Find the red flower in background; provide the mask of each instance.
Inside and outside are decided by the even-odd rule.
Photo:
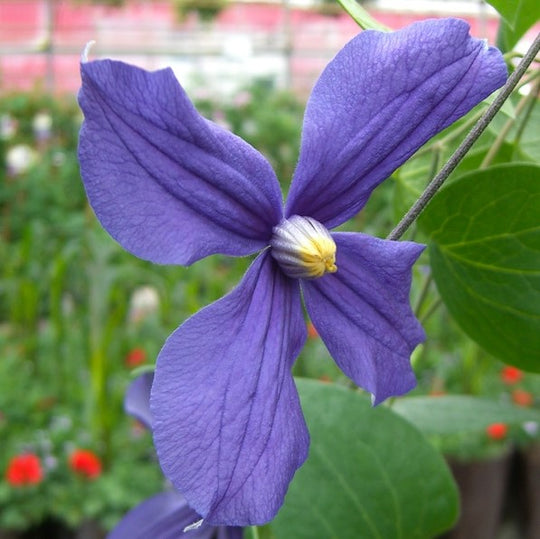
[[[532,405],[534,400],[533,395],[527,391],[520,389],[515,389],[512,393],[512,399],[515,404],[519,406],[528,407]]]
[[[493,423],[486,428],[486,433],[489,438],[493,440],[502,440],[506,438],[508,431],[508,426],[504,423]]]
[[[508,385],[512,385],[518,383],[523,377],[523,372],[519,369],[515,367],[511,366],[506,366],[501,369],[500,375],[502,382]]]
[[[88,479],[95,479],[101,474],[102,468],[101,462],[98,456],[90,450],[81,449],[77,449],[69,456],[69,464],[72,470],[78,474]]]
[[[146,353],[144,349],[140,348],[135,348],[128,353],[125,359],[125,364],[130,368],[136,367],[140,365],[146,361]]]
[[[13,486],[35,485],[40,483],[43,478],[43,474],[41,464],[39,457],[31,453],[16,456],[11,459],[6,470],[6,480]]]

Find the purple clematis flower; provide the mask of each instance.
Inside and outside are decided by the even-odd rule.
[[[235,525],[261,524],[273,518],[281,505],[290,481],[307,456],[309,437],[290,369],[306,339],[301,293],[309,316],[337,364],[355,383],[372,393],[375,405],[390,396],[403,394],[416,385],[409,355],[425,336],[409,305],[411,268],[424,247],[414,243],[386,241],[358,233],[328,232],[359,212],[375,187],[405,162],[422,144],[463,115],[505,82],[507,72],[500,52],[469,36],[464,20],[427,20],[392,33],[365,31],[349,42],[328,65],[313,89],[305,114],[300,155],[285,208],[275,175],[264,157],[241,139],[199,116],[170,69],[151,73],[111,60],[83,62],[80,103],[85,115],[78,148],[82,175],[91,205],[104,227],[121,245],[139,257],[159,263],[188,264],[214,253],[242,256],[261,251],[238,286],[231,293],[192,316],[169,337],[158,357],[151,399],[155,446],[165,474],[207,523]]]
[[[242,528],[237,527],[223,526],[216,527],[204,522],[199,527],[188,531],[183,531],[194,523],[200,521],[200,517],[194,510],[190,508],[185,499],[180,493],[173,490],[160,493],[144,501],[129,512],[123,518],[108,535],[106,539],[175,539],[185,536],[190,539],[242,539],[243,535]],[[150,430],[152,430],[152,422],[150,408],[150,391],[153,379],[153,373],[144,373],[131,382],[128,388],[124,402],[124,407],[127,413],[135,417]]]

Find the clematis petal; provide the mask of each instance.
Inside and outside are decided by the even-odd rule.
[[[124,401],[124,408],[127,413],[133,416],[146,426],[150,431],[152,428],[152,422],[150,410],[150,395],[153,378],[153,372],[147,372],[140,375],[131,382],[127,389]]]
[[[290,480],[307,455],[309,438],[290,369],[306,338],[298,281],[285,277],[267,250],[256,259],[239,285],[229,294],[191,317],[168,338],[158,358],[151,398],[155,445],[163,472],[186,497],[192,507],[211,524],[242,526],[267,522],[274,517],[282,503]]]
[[[188,264],[215,252],[233,255],[245,255],[256,251],[267,244],[272,228],[280,219],[283,210],[279,185],[270,165],[263,156],[241,139],[199,116],[170,69],[150,72],[116,61],[102,60],[83,63],[81,69],[83,83],[79,96],[79,102],[85,116],[80,135],[79,156],[82,177],[91,205],[105,229],[125,248],[140,257],[157,263]]]
[[[424,331],[412,312],[409,301],[412,266],[425,247],[411,242],[392,242],[357,233],[333,233],[333,237],[337,245],[336,258],[337,272],[315,280],[302,282],[305,304],[313,323],[332,356],[345,374],[361,387],[372,393],[374,405],[391,396],[400,395],[412,389],[416,382],[410,363],[410,356],[415,347],[425,339]]]
[[[162,539],[175,539],[182,537],[197,539],[211,539],[216,531],[214,527],[205,524],[196,530],[184,533],[185,527],[200,519],[199,515],[189,507],[184,497],[177,492],[171,491],[158,494],[144,501],[129,512],[124,517],[110,533],[106,539],[147,539],[151,538]]]
[[[426,141],[466,113],[505,82],[506,68],[501,54],[497,49],[487,47],[484,41],[469,37],[469,24],[457,19],[419,21],[397,32],[387,33],[368,30],[361,33],[347,44],[327,67],[314,88],[306,109],[300,157],[291,188],[285,215],[311,216],[330,229],[346,221],[363,207],[373,189],[401,165]]]

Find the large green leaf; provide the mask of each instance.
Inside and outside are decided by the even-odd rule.
[[[505,51],[510,51],[528,29],[540,19],[540,3],[536,0],[487,0],[499,13],[504,20],[502,21],[497,40],[497,45]]]
[[[535,0],[487,0],[488,3],[492,5],[512,28],[515,28],[520,19],[524,19],[528,21],[530,26],[536,22],[540,16],[540,4]]]
[[[387,408],[382,407],[372,408],[365,395],[335,385],[300,379],[298,385],[304,411],[312,439],[308,461],[297,473],[287,495],[284,506],[272,524],[275,537],[279,539],[328,539],[400,538],[405,539],[433,537],[451,526],[456,516],[458,503],[455,485],[441,456],[413,426]]]
[[[483,432],[487,426],[493,423],[500,422],[510,425],[520,425],[529,421],[540,422],[540,411],[516,406],[510,403],[501,402],[485,398],[455,395],[434,397],[408,397],[395,400],[392,410],[403,416],[427,435],[439,435],[463,433]]]
[[[433,275],[442,298],[457,322],[468,335],[489,352],[507,362],[529,371],[540,371],[540,167],[526,164],[497,166],[465,175],[438,193],[419,219],[419,224],[431,237],[429,249]]]

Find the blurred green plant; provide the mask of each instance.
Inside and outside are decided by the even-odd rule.
[[[236,283],[250,261],[215,256],[197,263],[195,271],[180,267],[158,267],[134,258],[112,242],[94,218],[80,183],[76,152],[81,116],[74,100],[29,93],[0,97],[0,255],[3,262],[0,273],[0,435],[3,449],[0,456],[0,529],[26,529],[52,517],[74,528],[90,518],[109,529],[129,508],[162,488],[162,478],[153,456],[150,437],[129,423],[123,411],[123,398],[133,368],[153,363],[165,338],[179,322],[222,295]],[[290,177],[295,166],[303,106],[291,95],[260,85],[242,91],[235,102],[224,104],[206,100],[201,105],[210,117],[219,120],[225,115],[226,121],[266,152],[283,178]],[[30,452],[39,456],[44,478],[37,485],[11,485],[5,475],[13,457]],[[102,474],[93,481],[80,479],[69,468],[69,455],[74,448],[92,449],[103,463]]]
[[[196,13],[202,21],[211,21],[227,6],[228,0],[172,0],[175,12],[179,21],[183,21],[190,13]]]

